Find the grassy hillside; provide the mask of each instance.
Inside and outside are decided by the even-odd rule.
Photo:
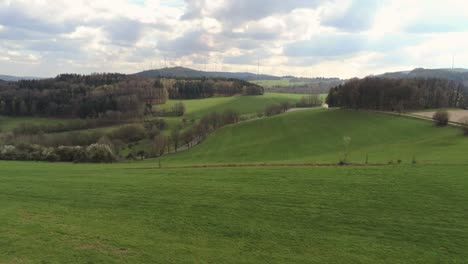
[[[467,258],[468,232],[466,202],[468,198],[468,168],[464,166],[425,166],[298,168],[252,168],[164,170],[125,169],[126,164],[114,165],[89,165],[0,162],[0,206],[2,210],[0,217],[0,263],[373,263],[449,263],[463,263]]]
[[[309,80],[309,82],[303,81],[292,82],[288,79],[281,79],[279,80],[257,80],[251,81],[251,82],[262,86],[266,88],[270,88],[276,86],[292,86],[297,85],[297,86],[301,85],[305,85],[311,83]]]
[[[7,132],[5,131],[10,131],[21,124],[25,123],[30,124],[37,124],[35,125],[43,124],[47,124],[64,123],[64,124],[70,120],[70,119],[49,118],[33,117],[16,117],[4,116],[0,116],[0,131]]]
[[[304,95],[290,94],[267,93],[261,96],[245,96],[223,97],[210,98],[206,99],[182,100],[169,100],[165,105],[157,106],[167,109],[171,108],[175,104],[179,102],[185,103],[186,111],[186,115],[197,119],[203,117],[203,116],[216,111],[233,110],[237,111],[241,114],[245,114],[256,113],[264,110],[267,106],[287,101],[292,102],[298,102]]]
[[[178,102],[183,102],[186,107],[186,116],[192,117],[197,119],[214,111],[221,111],[229,109],[237,111],[242,114],[252,114],[263,110],[269,105],[286,101],[293,102],[297,102],[303,95],[291,94],[282,94],[268,93],[262,96],[246,96],[222,97],[205,99],[185,100],[170,100],[164,105],[158,107],[160,107],[168,109]],[[0,116],[0,131],[10,131],[21,124],[54,124],[61,123],[65,124],[74,119],[56,118],[30,117],[22,117]],[[173,126],[182,120],[179,118],[174,118],[163,118]],[[114,125],[110,127],[118,127],[121,125]],[[134,124],[134,121],[129,122]]]
[[[407,163],[411,163],[414,155],[418,162],[445,163],[467,163],[466,152],[468,148],[468,138],[462,136],[460,130],[452,127],[442,128],[435,127],[431,122],[426,121],[375,113],[341,110],[306,110],[285,114],[265,119],[257,120],[226,127],[211,135],[205,142],[186,152],[164,158],[165,164],[197,164],[249,162],[338,162],[344,150],[343,143],[343,137],[347,136],[351,137],[350,152],[350,161],[364,163],[367,154],[371,163],[383,163],[400,161]]]

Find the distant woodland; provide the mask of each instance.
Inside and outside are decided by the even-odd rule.
[[[298,78],[290,76],[288,85],[282,85],[280,80],[277,84],[270,85],[266,87],[268,92],[282,93],[303,94],[327,94],[331,88],[335,87],[343,83],[344,81],[340,79],[336,78]]]
[[[330,107],[343,107],[357,109],[365,109],[401,112],[407,110],[413,110],[434,108],[465,107],[467,104],[468,92],[466,87],[460,82],[442,79],[395,79],[370,77],[362,79],[353,79],[330,90],[327,100]]]
[[[260,95],[264,92],[262,87],[245,81],[232,79],[173,79],[145,78],[120,74],[96,74],[90,75],[62,74],[55,78],[39,80],[22,80],[15,82],[0,82],[0,115],[21,116],[42,116],[65,117],[94,118],[119,115],[120,117],[129,118],[140,116],[151,110],[153,104],[163,104],[168,99],[192,99],[222,96],[245,95]]]

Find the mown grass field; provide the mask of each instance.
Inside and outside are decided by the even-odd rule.
[[[282,79],[280,80],[254,80],[249,82],[251,82],[264,87],[267,88],[271,88],[275,86],[281,86],[285,87],[290,86],[295,86],[306,85],[312,82],[305,82],[307,81],[301,82],[292,82],[288,79]]]
[[[70,119],[51,118],[31,117],[16,117],[4,116],[0,116],[0,132],[7,132],[12,130],[17,127],[21,124],[25,123],[37,125],[46,124],[52,124],[61,123],[66,124]]]
[[[245,122],[220,129],[192,150],[162,157],[163,169],[148,169],[159,165],[157,160],[111,164],[75,164],[20,162],[0,162],[0,263],[373,263],[464,263],[468,257],[468,209],[468,159],[466,155],[468,140],[459,129],[451,127],[439,128],[427,121],[376,113],[345,110],[310,109]],[[172,166],[215,164],[265,163],[337,163],[343,152],[342,136],[351,136],[349,161],[363,164],[368,155],[369,162],[385,164],[377,166],[280,167],[166,168]],[[223,104],[204,105],[199,102],[185,105],[194,117],[207,109],[223,109]],[[417,164],[411,164],[414,156]]]
[[[233,110],[238,112],[241,114],[254,114],[265,109],[267,106],[283,102],[289,102],[294,103],[300,100],[304,95],[290,94],[266,93],[265,95],[259,96],[245,96],[223,97],[189,100],[170,100],[164,105],[158,107],[169,109],[175,104],[179,102],[183,102],[186,108],[186,112],[185,116],[191,118],[198,119],[212,112],[216,111],[221,112],[225,110]],[[41,125],[44,124],[54,124],[61,123],[65,124],[73,119],[59,118],[27,117],[16,117],[0,116],[0,132],[6,132],[10,131],[24,123]],[[164,119],[169,123],[170,127],[174,127],[182,121],[182,118],[176,117],[165,117]],[[109,131],[122,126],[120,125],[114,125],[108,127],[92,129],[89,129],[89,132],[100,130],[105,131]]]
[[[161,170],[127,169],[129,164],[99,165],[51,164],[46,163],[0,162],[0,263],[347,263],[464,263],[468,257],[468,228],[466,204],[468,197],[468,166],[443,166],[325,167],[188,169]]]
[[[284,102],[290,102],[294,103],[300,100],[305,95],[291,94],[267,93],[260,96],[245,96],[221,97],[204,99],[182,100],[169,100],[165,105],[159,106],[165,109],[169,109],[178,102],[182,102],[186,108],[186,116],[196,119],[198,119],[212,112],[221,112],[225,110],[233,110],[238,112],[241,114],[252,114],[263,111],[268,106]]]
[[[349,146],[349,161],[357,163],[364,163],[367,155],[369,163],[376,163],[401,162],[409,164],[415,158],[417,162],[451,164],[468,163],[466,152],[468,148],[468,138],[463,136],[461,130],[453,127],[440,128],[427,121],[376,113],[347,110],[334,110],[310,109],[243,123],[223,128],[214,133],[201,144],[188,151],[175,155],[164,157],[164,164],[171,165],[226,163],[241,163],[264,162],[272,163],[295,162],[337,163],[342,157],[344,152],[343,137],[351,137],[351,142]]]

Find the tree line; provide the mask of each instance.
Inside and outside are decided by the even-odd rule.
[[[119,74],[108,74],[78,75],[64,74],[51,79],[37,80],[23,80],[16,82],[0,83],[0,114],[14,116],[43,116],[64,117],[97,118],[109,112],[120,112],[127,118],[141,116],[147,107],[155,101],[165,101],[165,91],[158,80],[144,79],[131,79]]]
[[[198,99],[223,96],[244,95],[263,95],[264,91],[263,87],[242,80],[228,79],[215,79],[183,80],[178,79],[172,86],[168,87],[169,99]]]
[[[391,79],[383,78],[370,77],[362,79],[352,79],[343,84],[331,89],[327,98],[327,102],[330,107],[343,107],[355,109],[365,109],[402,112],[408,110],[413,110],[435,108],[441,108],[462,107],[466,105],[467,94],[467,90],[462,83],[450,80],[438,79]]]
[[[228,79],[176,79],[142,78],[134,76],[110,73],[102,74],[83,75],[73,74],[62,74],[54,78],[37,80],[23,80],[15,82],[0,82],[0,115],[19,116],[77,117],[82,118],[99,118],[109,112],[119,112],[126,118],[140,117],[146,114],[152,113],[152,104],[163,104],[169,99],[194,99],[221,96],[246,95],[263,95],[263,87],[240,80]]]

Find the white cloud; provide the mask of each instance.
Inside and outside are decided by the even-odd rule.
[[[468,2],[461,0],[432,1],[418,0],[411,1],[397,0],[370,1],[366,0],[199,0],[184,1],[180,0],[56,0],[52,1],[32,0],[0,0],[0,74],[52,76],[62,72],[88,73],[98,71],[114,71],[130,73],[149,68],[165,66],[164,57],[171,66],[180,65],[212,70],[221,68],[239,71],[256,71],[258,59],[263,65],[261,72],[284,75],[291,74],[304,75],[352,77],[408,67],[449,67],[454,53],[459,67],[468,67],[461,63],[468,61],[468,55],[465,48],[468,44]]]

